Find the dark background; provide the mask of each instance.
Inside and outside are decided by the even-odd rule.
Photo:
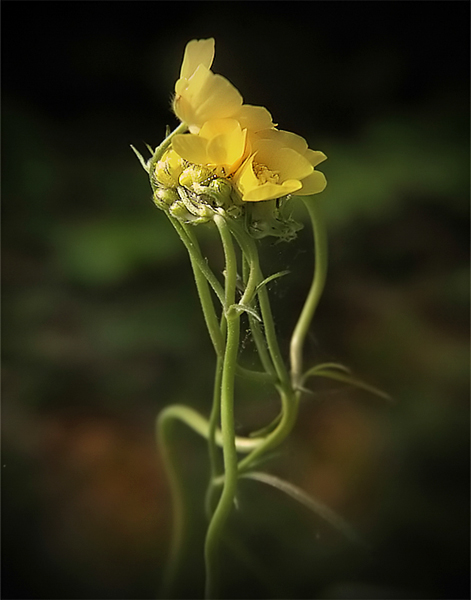
[[[330,235],[330,274],[307,349],[311,361],[335,360],[351,366],[358,376],[388,391],[396,400],[392,406],[340,384],[316,384],[314,399],[305,401],[293,439],[267,468],[291,480],[347,518],[371,545],[371,552],[359,551],[311,514],[259,483],[244,480],[230,530],[244,551],[224,550],[225,597],[358,598],[467,598],[469,577],[469,6],[468,2],[2,2],[3,362],[3,598],[153,598],[168,545],[171,517],[168,490],[154,442],[154,419],[160,408],[177,400],[208,412],[213,359],[185,252],[164,215],[152,206],[147,178],[128,145],[159,144],[167,125],[177,125],[168,107],[185,45],[192,38],[216,37],[215,72],[225,75],[243,94],[245,103],[267,105],[280,127],[300,134],[330,158],[322,166],[329,183],[322,197]],[[292,274],[271,284],[275,317],[285,350],[311,276],[312,262],[308,230],[290,245],[263,244],[265,273],[288,268]],[[183,597],[201,597],[203,516],[202,495],[207,475],[204,444],[193,434],[182,431],[182,453],[194,499],[194,541],[180,592]],[[276,411],[277,400],[264,390],[239,389],[239,426],[262,427]],[[204,230],[204,251],[217,261],[221,255],[212,232]]]

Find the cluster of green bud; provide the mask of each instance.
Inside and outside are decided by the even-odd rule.
[[[219,177],[210,169],[206,167],[189,163],[170,150],[157,162],[153,171],[150,175],[154,194],[153,198],[156,205],[163,210],[168,211],[170,215],[186,223],[197,224],[205,223],[212,220],[215,214],[222,211],[232,218],[240,218],[243,213],[242,203],[230,180]]]
[[[234,219],[244,219],[245,226],[249,234],[256,239],[272,236],[284,241],[289,241],[295,238],[302,225],[292,219],[289,211],[290,197],[288,196],[279,199],[254,202],[243,202],[233,184],[230,177],[226,178],[218,176],[213,170],[205,166],[192,164],[179,156],[170,148],[160,160],[156,162],[149,173],[153,190],[153,200],[157,207],[167,212],[173,217],[185,223],[198,224],[210,222],[216,213],[223,213]],[[135,151],[143,165],[143,158]]]

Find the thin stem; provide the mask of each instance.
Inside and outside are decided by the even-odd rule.
[[[226,261],[226,286],[225,305],[227,324],[227,338],[223,366],[221,393],[221,426],[223,446],[224,470],[225,474],[223,488],[219,501],[208,528],[205,546],[206,578],[206,598],[217,598],[218,580],[219,552],[220,542],[224,527],[232,508],[237,486],[237,456],[235,440],[234,413],[234,390],[236,366],[239,347],[240,329],[240,315],[235,311],[231,311],[230,307],[235,303],[235,297],[237,273],[237,263],[231,235],[225,219],[216,214],[215,221],[220,233]]]
[[[280,394],[282,406],[280,421],[276,427],[253,452],[239,463],[239,472],[247,470],[269,450],[283,442],[292,430],[296,421],[298,410],[298,396],[292,388],[287,370],[283,361],[279,347],[277,337],[266,286],[262,286],[257,292],[264,326],[267,345],[279,382],[276,386]],[[263,281],[263,276],[260,269],[257,247],[253,239],[241,228],[235,222],[230,222],[231,229],[239,244],[246,259],[257,274],[257,281]]]
[[[221,329],[222,323],[220,325],[216,314],[207,279],[201,271],[199,266],[193,255],[190,252],[190,260],[201,305],[206,325],[214,348],[219,360],[222,359],[224,352],[224,334]]]
[[[209,421],[194,409],[186,405],[172,404],[163,409],[159,415],[158,419],[162,419],[165,421],[169,421],[173,420],[182,422],[188,426],[196,433],[206,439],[209,437],[209,429],[210,425]],[[236,436],[235,439],[236,450],[241,453],[249,453],[264,441],[264,437],[259,437],[249,438]],[[217,428],[215,434],[215,440],[217,445],[222,447],[223,441],[221,429]]]
[[[174,426],[179,421],[187,425],[208,440],[210,432],[210,422],[193,409],[184,405],[173,404],[167,407],[160,412],[156,422],[156,431],[159,450],[169,482],[173,509],[173,524],[169,555],[164,573],[159,596],[163,598],[170,598],[182,566],[186,552],[186,532],[188,525],[187,521],[190,500],[186,496],[181,476],[179,464],[171,447],[172,443]],[[242,438],[236,437],[234,442],[237,450],[241,452],[249,452],[264,440],[260,438]],[[220,447],[223,443],[223,437],[220,429],[215,430],[215,441]]]
[[[183,242],[189,253],[213,289],[221,304],[224,304],[224,291],[222,286],[208,265],[201,253],[197,239],[189,227],[168,214],[167,215],[170,221],[176,230]]]
[[[282,385],[287,389],[290,387],[289,378],[287,370],[281,355],[272,314],[267,290],[264,285],[258,292],[260,307],[265,330],[265,334],[269,351],[279,379]]]
[[[261,363],[267,374],[271,376],[274,383],[276,380],[276,372],[269,355],[265,339],[262,333],[260,324],[258,320],[254,318],[254,316],[249,313],[247,313],[250,328]],[[243,271],[244,281],[248,281],[247,271],[250,269],[250,275],[254,270],[254,262],[249,262],[248,258],[244,255],[243,266]]]
[[[187,528],[188,501],[185,496],[185,491],[181,479],[180,470],[174,453],[170,448],[173,435],[174,420],[168,411],[164,410],[159,415],[157,421],[157,438],[160,452],[170,485],[173,510],[173,525],[169,556],[164,572],[159,597],[164,598],[170,598],[176,582],[177,576],[181,569],[186,550],[185,543],[185,532]]]
[[[314,240],[315,266],[313,278],[310,290],[299,318],[292,335],[290,347],[291,377],[292,384],[294,389],[299,389],[301,385],[303,366],[303,359],[302,355],[304,342],[311,322],[323,291],[327,272],[327,237],[319,200],[317,198],[307,197],[305,198],[301,196],[310,216],[313,230]]]
[[[269,352],[279,379],[285,387],[289,385],[289,377],[280,352],[266,287],[262,286],[257,292],[259,299],[260,308],[265,329],[265,334]],[[257,248],[253,239],[239,225],[232,221],[230,224],[232,230],[245,256],[255,273],[257,282],[263,281],[263,275],[260,268]]]
[[[208,453],[210,465],[210,476],[206,493],[205,503],[207,518],[210,519],[214,511],[215,495],[216,489],[213,482],[217,477],[220,471],[220,458],[217,447],[216,434],[220,417],[220,400],[223,369],[223,357],[218,355],[217,360],[214,383],[212,405],[209,422],[208,439]],[[226,335],[226,324],[225,317],[221,316],[220,330],[222,335]]]
[[[281,419],[276,428],[264,438],[250,454],[240,461],[238,467],[239,473],[247,472],[260,458],[265,453],[281,444],[291,432],[296,422],[298,411],[298,403],[295,395],[291,390],[287,390],[280,386],[279,390],[282,404]]]
[[[217,355],[222,357],[224,352],[224,340],[219,328],[217,317],[208,287],[209,282],[216,293],[222,304],[224,304],[224,290],[207,263],[201,254],[198,242],[190,228],[186,228],[180,221],[168,215],[170,221],[183,241],[188,251],[201,304],[205,320],[211,340]],[[269,373],[247,369],[237,364],[237,375],[244,377],[249,378],[262,383],[270,383],[275,381],[273,377],[274,369]]]

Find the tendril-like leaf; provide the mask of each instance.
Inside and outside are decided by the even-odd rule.
[[[308,377],[313,376],[328,378],[348,384],[368,392],[383,399],[392,402],[392,397],[383,391],[360,380],[348,374],[332,370],[324,369],[323,370],[319,369],[314,371],[312,369],[306,373],[303,379],[304,382]]]
[[[265,286],[270,282],[280,277],[282,277],[289,274],[291,272],[288,270],[284,270],[279,272],[278,272],[264,279],[263,281],[258,284],[255,291],[258,292],[261,288]]]
[[[259,481],[276,488],[289,496],[319,516],[330,524],[351,541],[357,544],[366,547],[365,543],[348,523],[344,519],[323,503],[307,494],[304,490],[285,480],[265,472],[252,471],[243,474],[239,477]]]
[[[148,165],[143,157],[137,150],[133,145],[130,145],[131,148],[139,160],[139,161],[146,172],[148,173],[149,171]]]
[[[257,311],[250,307],[244,304],[234,304],[229,307],[229,310],[234,310],[238,312],[238,313],[245,312],[249,313],[252,316],[260,322],[262,322],[262,320]]]

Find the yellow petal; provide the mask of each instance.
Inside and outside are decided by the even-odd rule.
[[[248,159],[246,160],[237,172],[234,178],[235,183],[242,196],[246,194],[250,191],[257,188],[260,184],[260,183],[253,170],[253,163],[255,155],[253,155]]]
[[[327,159],[327,157],[324,153],[320,151],[316,151],[309,149],[305,152],[305,156],[309,161],[313,167],[315,167],[319,164]]]
[[[268,139],[263,139],[256,142],[253,147],[257,154],[256,161],[267,166],[270,170],[279,172],[281,180],[294,179],[302,180],[313,172],[313,168],[309,161],[296,151],[290,148],[284,147],[279,144]]]
[[[240,124],[237,120],[230,118],[226,118],[222,119],[215,119],[205,122],[200,131],[199,135],[209,140],[219,135],[224,134],[230,133],[236,130],[241,130]]]
[[[303,187],[294,194],[299,195],[310,195],[322,192],[325,188],[327,184],[326,178],[323,173],[318,171],[315,171],[310,175],[301,181]]]
[[[174,136],[172,140],[172,145],[173,149],[179,156],[192,163],[196,164],[205,165],[209,162],[207,150],[207,140],[196,135],[190,134],[180,134]]]
[[[211,66],[214,58],[214,48],[215,42],[213,37],[208,39],[190,41],[186,46],[180,74],[180,78],[185,79],[189,79],[193,74],[199,65],[203,64],[208,70]]]
[[[178,80],[176,87],[177,94],[174,101],[174,112],[181,120],[189,125],[191,130],[192,125],[200,127],[207,121],[215,119],[227,118],[233,116],[241,107],[243,100],[239,92],[227,79],[208,70],[204,65],[200,64],[189,80]]]
[[[297,180],[287,180],[280,184],[276,184],[268,182],[248,191],[243,194],[242,198],[244,201],[253,202],[275,199],[295,192],[300,189],[301,183]]]
[[[267,182],[262,184],[255,174],[253,167],[254,160],[258,159],[258,155],[252,155],[242,166],[238,171],[234,179],[235,184],[243,200],[251,202],[267,200],[281,197],[293,193],[301,188],[301,182],[294,179],[289,179],[279,183]]]
[[[220,165],[230,167],[237,167],[244,157],[246,142],[246,130],[242,130],[238,121],[231,119],[223,119],[221,120],[206,122],[199,134],[206,137],[208,134],[212,134],[208,144],[207,150],[211,164]],[[233,168],[229,169],[232,173]]]
[[[258,132],[257,137],[264,139],[269,139],[277,142],[285,146],[294,150],[302,155],[304,155],[308,149],[308,145],[305,139],[298,135],[288,131],[271,129],[267,129]]]
[[[240,123],[243,129],[247,129],[251,132],[255,133],[261,130],[269,129],[273,127],[272,117],[268,110],[265,107],[249,105],[244,104],[236,115],[234,115]]]

